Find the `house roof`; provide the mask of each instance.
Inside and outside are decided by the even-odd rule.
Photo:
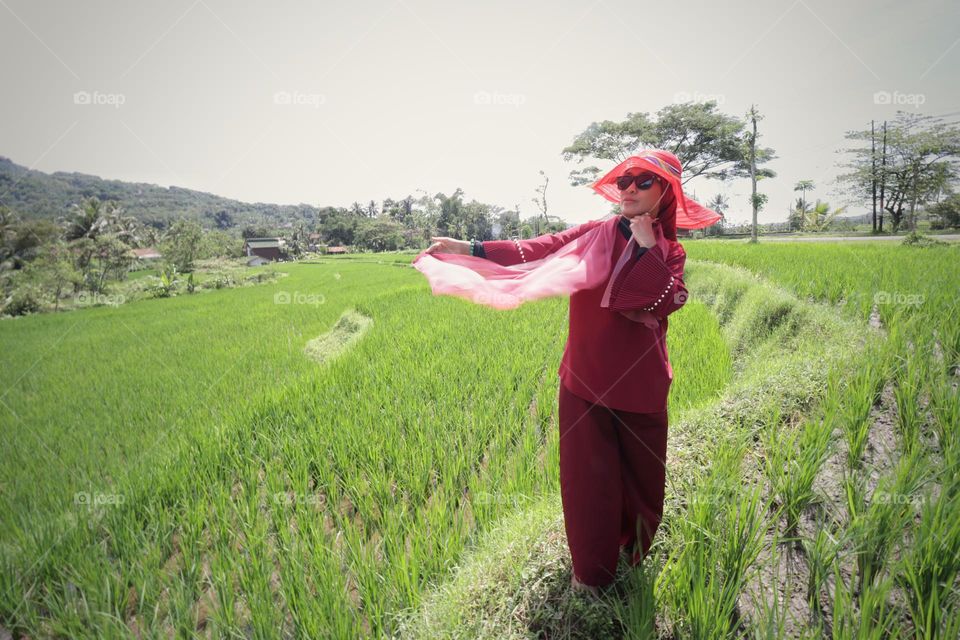
[[[144,258],[163,257],[155,248],[150,247],[148,248],[136,248],[131,250],[134,255],[138,258]]]
[[[281,246],[281,238],[248,238],[245,242],[246,245],[252,248],[277,248]]]

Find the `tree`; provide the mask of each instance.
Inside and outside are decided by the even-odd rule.
[[[931,217],[931,228],[935,229],[960,228],[960,194],[951,194],[949,197],[931,206],[928,211]]]
[[[804,201],[802,197],[797,199],[797,201],[793,208],[788,211],[788,227],[790,231],[801,231],[803,228],[807,213],[811,210],[810,204]]]
[[[180,219],[171,226],[168,239],[164,250],[165,258],[180,272],[189,272],[193,270],[195,261],[199,254],[203,231],[198,222]]]
[[[805,197],[805,192],[809,190],[813,190],[815,187],[813,180],[801,180],[796,183],[794,187],[794,191],[800,191],[801,193],[799,208],[801,210],[806,210],[807,208]]]
[[[763,154],[758,152],[757,142],[759,138],[757,127],[757,122],[763,118],[752,104],[746,115],[751,128],[744,140],[744,156],[748,159],[751,182],[751,192],[750,201],[752,209],[751,242],[757,242],[757,225],[759,212],[767,201],[767,196],[757,192],[757,181],[770,175],[757,170],[758,160]]]
[[[107,277],[111,272],[115,276],[126,271],[133,260],[129,246],[116,235],[111,233],[103,233],[93,239],[87,238],[80,240],[89,244],[89,253],[83,269],[84,276],[89,289],[94,292],[101,292],[105,290]]]
[[[231,214],[226,210],[222,209],[213,215],[214,224],[218,229],[225,230],[233,227],[235,223]]]
[[[710,200],[705,204],[708,208],[715,211],[720,214],[721,218],[716,225],[712,225],[704,230],[704,235],[721,235],[726,221],[725,214],[729,205],[727,197],[722,194],[718,193]]]
[[[251,238],[256,238],[269,237],[270,233],[268,229],[261,225],[251,225],[253,224],[245,226],[241,233],[241,237],[245,240]],[[169,230],[167,234],[169,236]]]
[[[363,226],[358,235],[358,245],[373,251],[392,251],[401,248],[403,244],[402,225],[384,217],[373,220]]]
[[[960,128],[945,123],[939,118],[899,111],[895,120],[886,128],[885,147],[880,176],[882,208],[889,213],[894,233],[903,226],[915,228],[917,206],[933,202],[944,189],[957,180],[957,160],[960,155]],[[870,129],[859,131],[848,131],[845,138],[861,144],[841,150],[850,156],[845,166],[850,170],[837,178],[850,203],[864,203],[871,200],[876,165]]]
[[[439,215],[436,223],[436,227],[438,234],[451,237],[462,237],[465,226],[462,214],[463,204],[462,197],[464,192],[458,187],[450,197],[442,193],[438,193],[433,197],[439,203]]]
[[[807,231],[820,232],[825,230],[835,218],[845,210],[845,206],[831,211],[830,205],[826,202],[822,202],[818,199],[814,205],[804,214],[803,230]]]
[[[683,183],[699,176],[722,180],[749,175],[749,163],[745,153],[746,123],[738,118],[717,112],[715,100],[699,103],[671,104],[659,110],[654,120],[646,113],[629,113],[623,122],[606,121],[592,123],[562,152],[565,160],[576,158],[578,163],[591,158],[619,163],[643,148],[655,148],[667,150],[675,154],[683,167]],[[571,183],[575,186],[591,183],[599,177],[600,169],[594,165],[570,172]],[[755,148],[755,164],[759,165],[775,158],[773,149]],[[762,176],[773,177],[773,172],[767,169],[757,169]]]
[[[68,248],[62,240],[55,240],[44,246],[44,252],[24,267],[18,287],[25,287],[32,288],[38,300],[49,294],[54,298],[54,310],[59,310],[59,301],[67,290],[74,291],[82,282],[82,275],[74,266]]]
[[[77,240],[83,238],[94,238],[101,230],[105,224],[101,211],[102,204],[98,198],[92,197],[81,203],[71,205],[71,214],[66,222],[65,239],[70,240]]]

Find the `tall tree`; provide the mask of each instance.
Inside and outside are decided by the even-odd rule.
[[[589,159],[620,162],[643,148],[655,148],[672,151],[683,165],[683,183],[700,176],[722,180],[737,177],[746,177],[750,175],[749,161],[745,154],[746,123],[741,119],[718,112],[716,101],[671,104],[659,110],[654,119],[647,113],[628,113],[626,119],[620,122],[608,121],[591,123],[562,153],[565,160],[576,159],[579,164]],[[601,170],[594,165],[570,172],[571,183],[575,186],[591,183],[598,178]],[[759,165],[775,158],[773,149],[756,147],[755,152],[755,164],[762,175],[773,176],[773,172],[768,169],[760,169]]]
[[[886,149],[881,164],[881,177],[882,209],[889,213],[894,233],[903,227],[915,228],[918,207],[933,202],[946,186],[956,182],[958,175],[958,160],[960,156],[960,127],[946,123],[940,118],[899,111],[895,120],[890,123],[885,135]],[[848,131],[845,137],[861,144],[841,150],[850,155],[845,165],[849,171],[836,178],[851,202],[859,204],[869,201],[872,195],[872,185],[875,178],[873,153],[870,144],[870,130]]]
[[[747,112],[747,119],[750,124],[750,130],[744,142],[745,155],[748,159],[751,184],[751,196],[750,200],[752,208],[751,242],[758,242],[758,213],[767,201],[767,195],[758,193],[757,188],[758,179],[762,178],[757,169],[758,159],[758,147],[757,143],[759,138],[757,122],[763,118],[753,104]]]
[[[807,209],[805,195],[805,191],[812,190],[816,187],[812,180],[801,180],[796,183],[794,187],[794,191],[801,191],[800,205],[800,209],[805,211]]]

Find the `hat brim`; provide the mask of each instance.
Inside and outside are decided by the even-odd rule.
[[[714,224],[722,218],[720,214],[685,196],[683,192],[680,174],[673,166],[652,155],[636,155],[628,158],[616,166],[590,186],[594,191],[609,201],[619,205],[621,201],[621,193],[616,184],[616,179],[630,169],[637,168],[654,173],[666,180],[672,186],[676,199],[676,227],[690,230],[704,228]]]

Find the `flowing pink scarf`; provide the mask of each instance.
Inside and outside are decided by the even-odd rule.
[[[614,264],[613,251],[618,230],[616,224],[605,224],[609,217],[596,221],[595,226],[541,259],[505,267],[487,259],[468,255],[421,252],[412,264],[427,277],[434,295],[451,295],[498,309],[512,309],[528,301],[590,289],[607,283],[600,306],[608,308],[613,284],[635,250],[636,241],[632,234]],[[594,191],[613,203],[620,203],[620,193],[615,180],[629,170],[651,171],[663,178],[670,187],[664,191],[659,217],[654,221],[653,229],[664,260],[669,257],[673,243],[677,245],[676,228],[695,229],[709,226],[720,219],[720,215],[684,195],[681,180],[682,166],[675,155],[665,150],[645,150],[620,163],[592,185]],[[659,319],[647,310],[620,311],[624,316],[653,328],[659,326]]]
[[[421,253],[413,262],[414,267],[427,277],[434,295],[450,295],[498,309],[513,309],[525,302],[552,296],[567,295],[583,289],[591,289],[607,283],[601,306],[608,307],[613,283],[635,249],[635,239],[631,236],[615,264],[612,264],[615,238],[619,231],[616,224],[602,224],[608,217],[586,232],[562,246],[556,251],[540,259],[508,266],[504,266],[487,259],[468,255],[444,253]],[[660,322],[648,311],[636,310],[620,312],[631,319],[655,329]],[[653,227],[664,256],[669,253],[669,242],[664,236],[658,223]]]

